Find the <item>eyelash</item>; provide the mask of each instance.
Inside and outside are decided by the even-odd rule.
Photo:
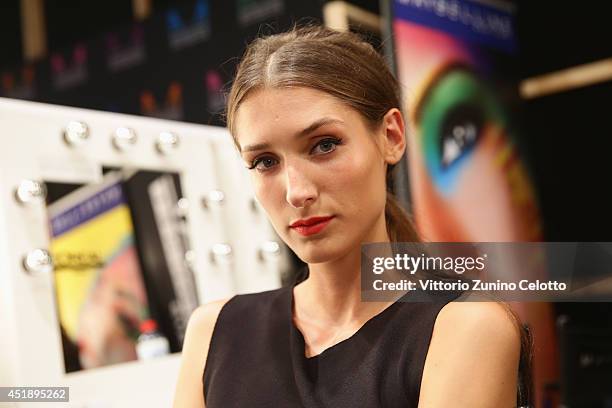
[[[316,148],[326,143],[331,143],[334,147],[333,149],[327,152],[324,152],[318,155],[323,155],[328,154],[333,152],[337,146],[342,144],[342,139],[333,137],[335,138],[328,137],[321,140],[315,144],[311,150],[311,153]],[[250,170],[256,169],[259,164],[265,160],[271,159],[274,160],[269,156],[261,156],[256,158],[252,161],[251,165],[246,168]],[[261,170],[257,169],[262,172],[270,169],[268,168]]]

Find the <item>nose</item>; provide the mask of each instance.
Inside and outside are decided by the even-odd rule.
[[[293,208],[302,208],[311,204],[316,200],[317,194],[317,190],[315,185],[309,177],[308,173],[292,165],[287,164],[285,168],[286,188],[286,200]]]

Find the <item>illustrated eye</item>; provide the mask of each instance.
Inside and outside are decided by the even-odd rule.
[[[440,141],[439,145],[440,151],[440,160],[443,168],[447,168],[473,147],[479,139],[484,122],[484,116],[482,110],[476,106],[468,105],[459,105],[454,107],[445,115],[440,128]]]
[[[487,128],[494,127],[500,129],[508,129],[508,119],[504,108],[486,80],[467,68],[459,66],[450,66],[440,73],[428,87],[427,92],[418,106],[415,121],[419,128],[422,150],[428,170],[437,186],[444,191],[450,191],[465,164],[469,163],[471,156],[484,136]]]
[[[418,130],[417,136],[421,142],[421,150],[428,172],[439,191],[446,193],[452,192],[460,176],[487,135],[487,129],[502,129],[499,135],[503,135],[510,129],[508,114],[504,105],[489,81],[485,77],[466,66],[452,64],[442,68],[428,85],[424,95],[415,107],[414,121]]]
[[[263,157],[260,157],[255,159],[252,163],[250,167],[247,168],[250,170],[255,169],[259,171],[266,171],[268,170],[278,163],[279,162],[275,159],[271,157],[267,156]]]
[[[333,138],[328,138],[322,140],[315,145],[310,153],[317,154],[326,154],[331,152],[336,149],[337,145],[341,144],[341,140]]]

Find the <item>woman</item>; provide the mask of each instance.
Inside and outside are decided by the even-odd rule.
[[[228,128],[251,174],[257,196],[279,236],[308,266],[308,277],[294,286],[257,294],[242,295],[200,307],[191,318],[187,330],[175,400],[175,407],[508,407],[517,405],[517,377],[522,340],[518,326],[506,308],[496,303],[453,302],[451,297],[431,303],[389,302],[360,302],[360,244],[370,242],[415,241],[417,237],[411,224],[387,190],[391,169],[403,157],[406,142],[397,82],[374,49],[353,34],[336,32],[320,27],[309,27],[255,40],[248,48],[237,70],[227,105]]]

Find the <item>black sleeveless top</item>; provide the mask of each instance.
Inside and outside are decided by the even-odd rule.
[[[407,302],[397,301],[369,320],[352,336],[328,348],[318,355],[309,358],[305,357],[305,343],[302,334],[295,326],[292,319],[293,287],[279,289],[260,293],[235,296],[224,305],[215,324],[203,377],[206,408],[247,407],[251,408],[292,407],[319,408],[392,407],[417,408],[423,368],[436,317],[443,306],[459,295],[455,294],[436,295],[427,302]]]

